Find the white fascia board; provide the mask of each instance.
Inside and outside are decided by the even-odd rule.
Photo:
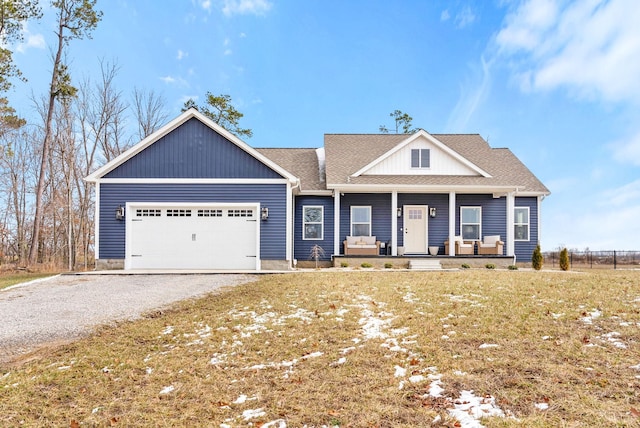
[[[183,113],[155,132],[151,134],[132,147],[86,177],[84,180],[90,182],[96,182],[103,176],[128,160],[187,121],[192,118],[196,118],[204,124],[233,143],[240,148],[287,179],[290,183],[295,184],[298,179],[290,173],[257,151],[233,134],[222,127],[196,109],[192,108]]]
[[[108,179],[100,179],[96,181],[105,184],[105,183],[128,184],[291,184],[287,179],[257,179],[251,178],[247,179],[229,178],[231,179],[189,178],[110,178]]]
[[[327,187],[337,192],[352,193],[389,193],[395,190],[400,193],[448,193],[453,191],[457,193],[492,193],[504,193],[517,191],[517,186],[497,186],[485,187],[481,186],[447,185],[436,186],[414,185],[377,185],[356,185],[352,186],[338,185],[328,185]],[[518,196],[522,196],[522,193],[517,193]]]
[[[420,137],[423,137],[427,139],[442,150],[457,160],[484,177],[489,178],[491,175],[456,152],[424,130],[420,129],[406,139],[384,154],[371,162],[353,174],[351,175],[354,177],[360,176],[373,167],[408,145]]]
[[[311,191],[300,191],[296,193],[297,195],[304,196],[331,196],[334,194],[333,190],[315,190]]]

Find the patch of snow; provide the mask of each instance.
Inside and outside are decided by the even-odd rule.
[[[479,346],[479,349],[483,349],[496,348],[500,346],[496,344],[494,344],[484,343]]]
[[[174,386],[170,385],[162,389],[159,393],[160,394],[168,394],[174,391],[175,390]]]
[[[543,335],[542,340],[549,340],[553,338],[552,336],[544,336]]]
[[[396,365],[395,368],[394,378],[395,377],[402,377],[406,376],[407,371],[408,370],[404,368]]]
[[[423,381],[426,380],[425,376],[421,375],[414,375],[409,377],[409,381],[412,383],[418,383]]]
[[[172,326],[168,326],[160,333],[162,335],[166,335],[170,334],[174,331],[174,327]]]
[[[442,383],[440,380],[436,380],[432,382],[431,383],[429,387],[429,396],[437,398],[442,396],[443,391],[444,393],[444,388],[442,387]]]
[[[347,360],[345,357],[341,357],[336,361],[332,363],[331,362],[331,366],[335,366],[345,364]]]
[[[259,409],[251,409],[243,411],[242,416],[246,422],[247,421],[250,420],[249,419],[261,417],[267,414],[266,413],[262,408],[257,408]]]
[[[637,365],[628,367],[635,370],[640,370],[640,364]]]
[[[547,410],[549,408],[549,404],[547,403],[535,403],[535,407],[539,410]]]
[[[323,352],[317,351],[316,352],[310,353],[303,356],[302,355],[302,359],[316,358],[322,356],[323,354]]]
[[[449,414],[454,417],[459,421],[462,428],[478,428],[483,427],[478,420],[484,417],[504,417],[505,415],[503,411],[495,405],[495,399],[491,396],[479,397],[474,395],[472,391],[466,391],[462,390],[459,398],[453,402],[455,408],[449,410]]]
[[[276,419],[278,420],[271,421],[261,425],[261,428],[287,428],[286,420],[282,419]]]
[[[581,321],[585,323],[586,324],[592,324],[594,319],[595,319],[599,318],[602,314],[602,312],[596,309],[588,313],[588,315],[581,318]]]

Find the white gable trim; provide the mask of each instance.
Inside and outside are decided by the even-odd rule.
[[[454,158],[454,159],[463,164],[485,178],[491,177],[491,175],[456,152],[424,130],[420,129],[406,139],[384,154],[371,162],[356,172],[351,176],[355,177],[360,176],[372,168],[410,144],[418,138],[423,137],[432,143],[441,150]]]
[[[85,177],[85,181],[92,182],[98,182],[102,177],[139,153],[192,118],[195,118],[243,150],[256,159],[286,178],[290,183],[295,184],[298,179],[234,135],[194,108],[190,108],[161,128],[148,136],[135,145],[89,175]]]

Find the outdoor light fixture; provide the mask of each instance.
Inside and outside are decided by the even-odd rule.
[[[118,220],[124,220],[125,212],[124,207],[122,206],[118,206],[115,211],[115,218]]]
[[[398,207],[397,210],[397,217],[401,217],[402,215],[402,207]]]
[[[436,218],[436,209],[437,208],[433,207],[431,209],[430,207],[429,213],[430,217],[434,218],[435,216]]]
[[[261,210],[261,218],[263,221],[268,219],[269,213],[269,211],[267,207],[263,207]]]

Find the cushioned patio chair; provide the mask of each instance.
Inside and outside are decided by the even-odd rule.
[[[474,241],[464,241],[461,236],[454,236],[455,250],[455,255],[474,255]],[[449,255],[449,242],[448,239],[445,243],[445,255]]]
[[[500,239],[500,235],[492,235],[488,236],[484,236],[483,241],[478,241],[478,254],[487,255],[502,255],[504,243]]]

